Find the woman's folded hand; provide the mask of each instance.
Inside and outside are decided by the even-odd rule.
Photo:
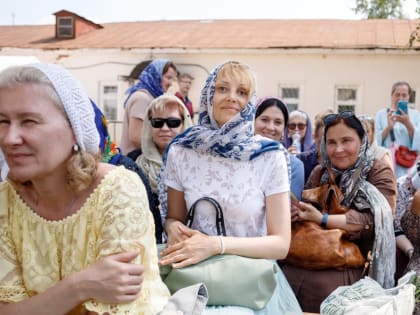
[[[178,226],[179,232],[187,238],[182,241],[169,246],[161,252],[161,258],[159,263],[162,265],[172,265],[173,268],[182,268],[202,261],[212,256],[220,253],[221,249],[219,236],[210,236],[184,226]]]

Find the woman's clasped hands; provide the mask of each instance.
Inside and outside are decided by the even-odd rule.
[[[303,202],[299,202],[297,203],[292,203],[291,208],[291,218],[292,222],[305,221],[311,221],[320,224],[322,220],[322,213],[312,205],[308,203]]]
[[[170,265],[174,268],[181,268],[198,263],[210,257],[219,254],[221,251],[219,236],[209,236],[196,230],[189,228],[182,224],[177,224],[172,233],[168,237],[168,247],[162,251],[159,263],[164,266],[166,265]]]

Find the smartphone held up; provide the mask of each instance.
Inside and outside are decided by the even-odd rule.
[[[401,115],[403,111],[406,114],[408,114],[408,101],[406,100],[399,100],[397,104],[397,110],[393,113],[396,115]]]

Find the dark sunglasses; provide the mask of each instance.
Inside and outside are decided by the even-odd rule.
[[[178,118],[175,118],[171,117],[166,119],[160,118],[152,118],[150,119],[152,127],[155,128],[162,128],[165,123],[170,128],[176,128],[180,126],[182,122],[182,120]]]
[[[340,118],[345,120],[351,117],[355,117],[354,112],[350,110],[346,110],[336,114],[330,114],[324,117],[323,120],[325,127],[327,127],[331,125],[332,123],[336,122]]]
[[[295,130],[297,126],[298,130],[304,130],[306,126],[306,124],[302,123],[289,123],[288,126],[289,129],[294,130]]]

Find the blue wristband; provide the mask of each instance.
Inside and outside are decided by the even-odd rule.
[[[326,228],[327,223],[329,215],[328,213],[324,213],[322,217],[322,220],[320,225],[322,228]]]

